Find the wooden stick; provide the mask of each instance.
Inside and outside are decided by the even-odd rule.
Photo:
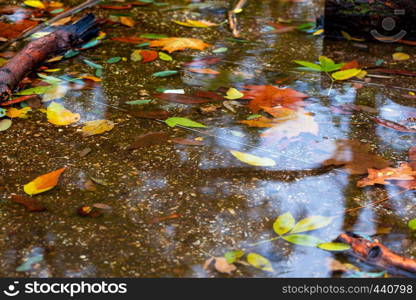
[[[239,0],[235,7],[232,10],[228,11],[228,20],[230,28],[234,37],[239,38],[240,36],[240,32],[238,28],[236,13],[236,12],[244,7],[248,0]]]
[[[33,34],[47,27],[55,22],[59,20],[77,13],[85,9],[93,6],[97,4],[103,0],[87,0],[87,1],[73,8],[63,12],[60,14],[41,24],[32,29],[29,30],[25,32],[19,37],[11,40],[5,43],[0,46],[0,50],[4,49],[8,47],[12,44]]]

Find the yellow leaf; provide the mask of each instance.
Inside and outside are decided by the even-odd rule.
[[[230,100],[233,100],[241,98],[245,95],[239,91],[238,90],[234,88],[231,88],[227,91],[226,96],[223,97]]]
[[[356,76],[356,77],[362,80],[363,79],[367,76],[368,72],[364,70],[363,70],[357,75]]]
[[[121,16],[120,19],[120,23],[126,26],[130,27],[134,27],[136,23],[132,18],[124,16]]]
[[[44,9],[46,8],[44,4],[40,1],[36,0],[28,0],[24,1],[24,3],[26,6],[37,8]]]
[[[66,24],[70,22],[72,18],[72,16],[68,16],[70,17],[63,18],[57,21],[52,23],[51,26],[61,26]]]
[[[324,33],[324,30],[322,29],[320,29],[314,32],[313,33],[314,36],[320,35]]]
[[[24,186],[24,190],[27,194],[32,195],[41,193],[49,190],[53,188],[57,185],[60,175],[64,172],[66,168],[62,168],[57,170],[40,176],[36,178],[32,181]]]
[[[63,84],[59,85],[54,85],[45,92],[42,97],[42,102],[48,102],[53,100],[62,98],[65,96],[68,89],[68,86]]]
[[[250,154],[238,151],[232,150],[230,150],[230,153],[235,157],[241,161],[250,165],[257,166],[275,166],[276,162],[273,160],[269,158],[264,158],[260,157]]]
[[[6,115],[10,118],[26,118],[28,117],[27,114],[30,110],[31,112],[31,107],[26,107],[21,109],[13,108],[9,108],[7,111]]]
[[[410,56],[409,55],[405,53],[398,52],[393,54],[393,59],[397,61],[402,61],[410,59]]]
[[[174,23],[184,26],[189,27],[204,28],[218,25],[218,24],[207,21],[204,21],[190,20],[189,19],[185,22],[173,20]]]
[[[62,60],[62,58],[65,56],[57,56],[52,58],[48,60],[46,61],[48,62],[54,62]]]
[[[104,120],[97,120],[86,122],[85,122],[83,127],[82,130],[84,136],[88,136],[100,134],[111,130],[114,128],[114,124],[112,121],[103,119]]]
[[[359,38],[355,38],[353,37],[348,33],[344,31],[341,31],[341,33],[345,39],[354,41],[361,42],[365,41],[365,39]]]
[[[254,267],[262,270],[265,271],[273,272],[274,271],[272,266],[269,260],[262,256],[258,254],[254,253],[249,253],[247,256],[247,262]]]
[[[351,68],[353,69],[349,69],[341,71],[336,72],[331,74],[332,77],[336,80],[346,80],[356,76],[361,73],[362,70],[361,69]]]
[[[181,50],[190,49],[203,50],[207,47],[212,46],[209,44],[205,43],[201,40],[192,38],[186,38],[173,37],[169,38],[164,38],[156,40],[151,41],[149,46],[152,47],[163,47],[162,49],[167,51],[170,53]]]
[[[58,126],[67,125],[74,123],[80,120],[80,115],[76,113],[73,113],[65,108],[64,106],[55,102],[52,102],[48,107],[46,112],[47,114],[48,121],[53,124]]]

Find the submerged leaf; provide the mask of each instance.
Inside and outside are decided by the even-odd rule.
[[[58,103],[54,102],[52,102],[48,107],[46,112],[48,121],[53,124],[56,125],[60,126],[67,125],[77,122],[80,120],[80,115],[77,113],[73,113],[65,108],[64,106]]]
[[[249,253],[247,256],[247,262],[254,267],[264,271],[273,272],[274,270],[269,260],[262,256],[256,253]]]
[[[172,117],[167,119],[166,118],[165,122],[168,126],[173,127],[180,125],[186,127],[194,127],[201,128],[206,127],[206,126],[202,124],[191,120],[186,118],[178,117]]]
[[[318,248],[329,251],[346,251],[350,249],[352,247],[348,244],[342,243],[328,242],[327,243],[323,243],[318,245]]]
[[[314,230],[320,228],[324,227],[328,225],[332,222],[333,218],[333,217],[316,216],[312,216],[303,219],[296,223],[294,227],[290,232],[291,234]]]
[[[103,119],[104,120],[97,120],[85,122],[83,127],[82,130],[84,136],[90,136],[104,133],[105,132],[112,130],[114,128],[114,124],[112,121]]]
[[[282,236],[283,239],[291,243],[303,246],[317,247],[316,246],[323,243],[323,241],[315,237],[309,235],[301,234],[292,234],[288,235]]]
[[[202,40],[191,38],[186,38],[172,37],[170,38],[164,38],[156,40],[150,42],[150,47],[162,47],[162,49],[167,51],[170,53],[181,50],[190,49],[203,50],[207,47],[212,46],[209,44],[205,44]]]
[[[275,221],[273,225],[273,228],[276,234],[277,233],[278,235],[282,235],[288,232],[293,228],[295,224],[295,220],[290,212],[287,212],[287,213],[280,215]]]

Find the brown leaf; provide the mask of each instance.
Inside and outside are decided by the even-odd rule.
[[[371,150],[369,144],[364,144],[358,141],[354,140],[337,140],[336,143],[337,148],[334,153],[333,158],[328,159],[323,162],[324,165],[335,165],[337,166],[344,165],[344,168],[351,174],[366,174],[368,169],[372,168],[376,168],[380,169],[388,167],[390,163],[377,155],[370,152]]]
[[[376,123],[380,125],[388,128],[391,129],[402,132],[415,133],[416,131],[416,129],[410,128],[400,124],[382,119],[378,118],[373,118]]]
[[[162,144],[166,142],[168,140],[169,136],[167,133],[163,132],[152,132],[154,133],[150,133],[139,136],[128,148],[127,146],[127,150],[131,150],[138,149],[144,147],[148,147],[154,145]]]
[[[170,113],[164,110],[155,110],[153,111],[130,111],[129,114],[136,117],[140,118],[149,119],[155,119],[164,120],[168,118]]]
[[[16,195],[12,195],[12,201],[13,201],[22,205],[26,208],[27,211],[32,212],[38,212],[45,211],[46,209],[46,207],[44,206],[35,199],[26,196]]]
[[[177,144],[183,145],[196,146],[203,146],[204,144],[204,142],[191,139],[181,138],[175,138],[171,141]]]
[[[225,273],[230,274],[237,269],[235,265],[233,264],[229,264],[225,258],[223,257],[211,257],[210,259],[206,260],[203,266],[204,271],[205,270],[208,270],[213,261],[214,263],[215,261],[214,266],[217,271],[221,273]]]
[[[190,49],[194,49],[203,51],[205,48],[211,46],[210,44],[205,44],[202,40],[191,38],[186,38],[172,37],[170,38],[163,38],[156,40],[151,41],[150,43],[150,47],[162,47],[162,49],[167,51],[170,53],[181,50]]]
[[[0,22],[0,29],[1,27],[0,33],[0,37],[3,37],[8,39],[12,39],[16,38],[22,34],[25,31],[36,26],[38,23],[37,21],[25,20],[21,20],[17,22],[12,24]]]

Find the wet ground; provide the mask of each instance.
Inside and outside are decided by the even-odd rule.
[[[370,150],[396,165],[407,158],[407,150],[415,144],[415,133],[402,133],[376,124],[371,118],[377,116],[400,123],[416,112],[415,101],[402,96],[416,89],[414,78],[401,76],[371,77],[371,82],[353,80],[332,85],[325,74],[297,71],[293,60],[316,61],[321,54],[341,63],[355,59],[370,66],[382,58],[384,68],[415,70],[416,52],[414,47],[403,45],[333,41],[299,31],[278,34],[268,33],[267,21],[275,21],[280,17],[300,24],[312,19],[322,11],[322,4],[307,2],[291,4],[275,1],[251,1],[238,17],[242,37],[254,43],[240,43],[232,40],[227,24],[214,28],[186,28],[170,22],[190,17],[222,23],[230,3],[216,0],[217,10],[171,9],[187,1],[165,1],[169,6],[135,7],[126,11],[138,22],[135,28],[108,25],[103,29],[109,38],[150,33],[199,38],[215,46],[202,52],[191,50],[173,53],[171,62],[159,60],[146,64],[123,61],[116,64],[105,64],[113,56],[128,57],[137,46],[110,40],[73,58],[56,64],[61,74],[75,72],[93,75],[95,71],[81,62],[84,58],[104,65],[103,82],[93,90],[69,91],[61,102],[70,110],[81,114],[82,121],[106,118],[116,123],[114,130],[101,135],[82,137],[79,125],[57,127],[47,122],[42,111],[36,111],[27,119],[14,119],[12,128],[1,133],[0,150],[0,236],[0,276],[85,277],[325,277],[339,276],[332,271],[331,260],[348,261],[364,271],[376,271],[344,255],[292,244],[280,240],[255,244],[275,237],[272,227],[275,218],[289,210],[297,220],[312,215],[335,216],[329,226],[313,232],[314,236],[329,242],[346,230],[376,237],[393,250],[408,257],[416,257],[416,241],[406,224],[416,216],[414,192],[391,186],[356,187],[356,182],[364,175],[351,175],[342,168],[327,168],[322,163],[336,155],[339,140],[354,140],[370,145]],[[190,93],[219,86],[240,88],[248,84],[272,84],[287,77],[287,86],[310,95],[305,101],[319,128],[318,134],[305,133],[290,142],[267,143],[259,137],[261,130],[237,123],[252,114],[245,106],[235,107],[235,113],[224,107],[208,114],[201,114],[200,105],[184,105],[155,99],[151,96],[158,88],[183,89]],[[34,197],[47,207],[47,211],[30,213],[10,199],[12,193],[23,194],[23,185],[40,175],[64,167],[68,167],[57,187]],[[211,256],[222,256],[225,252],[239,249],[260,254],[271,262],[274,272],[267,272],[242,264],[230,275],[203,269],[203,263]],[[209,126],[202,129],[171,128],[160,122],[136,118],[117,108],[132,110],[166,109],[174,116],[186,117]],[[202,138],[205,146],[180,145],[170,142],[130,151],[125,150],[139,135],[158,131],[167,132],[171,138]],[[219,76],[193,74],[180,68],[183,62],[213,54],[212,50],[227,46],[228,52],[216,54],[222,61],[215,67],[222,72]],[[272,159],[277,163],[275,167],[255,167],[239,162],[228,150],[237,150]],[[112,208],[98,218],[78,216],[77,210],[81,205],[106,204]],[[364,105],[368,111],[341,112],[334,108],[345,104]],[[26,272],[15,271],[23,262],[39,255],[44,256]],[[179,75],[165,78],[151,77],[152,73],[169,69],[180,70]],[[397,62],[391,58],[398,48],[412,57],[409,61]],[[125,102],[140,99],[153,99],[150,105],[133,107]],[[346,210],[386,198],[381,204],[350,211]],[[105,17],[120,11],[95,9],[96,14]],[[85,187],[91,176],[100,183]],[[87,147],[91,150],[86,156],[80,155]],[[356,81],[364,86],[357,89]]]

